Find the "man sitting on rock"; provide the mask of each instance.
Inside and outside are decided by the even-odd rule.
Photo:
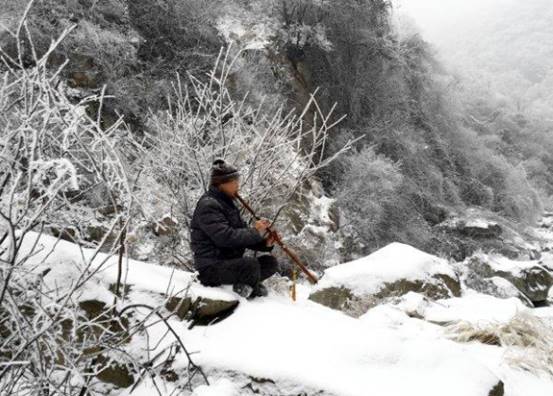
[[[268,252],[272,250],[274,242],[270,236],[264,238],[267,228],[270,224],[269,220],[264,219],[256,221],[255,228],[247,226],[234,202],[235,196],[239,190],[239,170],[219,159],[213,162],[209,189],[198,200],[191,222],[191,248],[194,254],[194,265],[199,273],[199,279],[202,284],[208,286],[218,286],[222,284],[232,284],[234,291],[244,297],[250,298],[267,295],[267,290],[261,282],[272,275],[277,271],[278,265],[276,258],[268,254],[257,257],[243,257],[245,249]]]

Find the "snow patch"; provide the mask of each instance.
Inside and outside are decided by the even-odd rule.
[[[468,293],[462,297],[439,300],[424,309],[424,315],[426,319],[436,322],[449,322],[462,320],[476,323],[481,321],[505,323],[509,322],[518,313],[522,311],[526,312],[529,309],[518,299],[513,297],[506,299],[499,298],[474,292],[475,293]]]
[[[202,385],[196,388],[192,394],[192,396],[239,396],[239,391],[235,385],[228,379],[222,378],[213,383],[209,385]]]

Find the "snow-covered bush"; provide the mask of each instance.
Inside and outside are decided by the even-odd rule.
[[[401,172],[400,164],[394,162],[382,155],[376,154],[372,147],[366,147],[345,159],[345,176],[340,182],[340,188],[337,192],[337,199],[340,206],[343,210],[347,219],[343,230],[354,239],[354,246],[380,244],[380,232],[383,223],[389,220],[386,208],[393,207],[397,210],[406,210],[397,206],[401,205],[399,188],[403,178]]]
[[[24,233],[36,227],[41,226],[76,239],[85,239],[87,229],[94,220],[87,197],[93,191],[99,189],[103,191],[103,204],[113,207],[113,213],[121,213],[130,207],[130,188],[124,163],[117,148],[120,139],[114,136],[121,127],[121,119],[107,129],[103,128],[100,115],[92,116],[87,113],[87,105],[96,102],[102,107],[103,95],[89,98],[75,104],[67,98],[63,84],[58,78],[61,68],[50,72],[47,67],[49,57],[60,41],[67,32],[41,57],[35,56],[32,67],[27,67],[21,57],[15,59],[4,52],[0,52],[4,61],[0,83],[0,191],[1,225],[13,240],[17,231]],[[14,35],[23,34],[20,28]],[[27,39],[33,49],[30,35]]]
[[[102,304],[89,310],[78,302],[77,295],[101,267],[101,263],[93,270],[91,265],[100,248],[114,253],[123,243],[132,203],[131,193],[124,163],[116,147],[120,140],[114,136],[122,124],[120,120],[107,129],[102,127],[100,113],[95,117],[88,115],[86,106],[95,101],[102,107],[102,97],[71,103],[59,78],[62,69],[48,70],[49,58],[68,30],[39,57],[36,50],[24,16],[16,31],[10,32],[18,46],[16,57],[11,56],[0,47],[0,182],[0,389],[7,394],[52,394],[54,389],[64,394],[86,394],[99,374],[105,373],[114,358],[126,368],[135,365],[118,348],[128,336],[125,331],[132,331],[128,318],[113,314],[115,310]],[[78,245],[75,250],[71,262],[60,260],[49,266],[44,265],[45,258],[54,253],[58,244],[45,248],[39,244],[40,235],[55,229],[60,237],[81,241],[80,230],[92,221],[86,195],[99,187],[102,191],[104,203],[112,208],[114,214],[106,223],[106,232],[87,259]],[[23,55],[22,42],[27,43],[32,57],[30,62]],[[104,289],[104,293],[116,299],[115,295]],[[119,291],[120,272],[115,292]],[[111,243],[107,243],[108,234],[112,236]],[[64,276],[52,276],[53,271]]]

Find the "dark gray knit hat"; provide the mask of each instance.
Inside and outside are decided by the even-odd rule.
[[[237,168],[231,165],[226,163],[223,159],[218,159],[213,162],[211,170],[211,181],[210,181],[212,185],[218,185],[233,179],[238,178],[240,174]]]

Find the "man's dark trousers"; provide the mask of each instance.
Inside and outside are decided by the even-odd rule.
[[[199,279],[201,283],[207,286],[218,286],[222,284],[233,284],[242,283],[247,284],[253,287],[258,283],[268,278],[278,271],[278,263],[275,257],[268,255],[262,255],[258,257],[243,257],[234,259],[222,260],[217,263],[212,264],[199,268]]]

